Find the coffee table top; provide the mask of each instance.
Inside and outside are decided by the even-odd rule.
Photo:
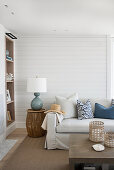
[[[90,141],[89,138],[89,134],[71,134],[70,137],[70,142],[69,155],[69,159],[73,159],[74,158],[76,160],[81,159],[86,160],[86,159],[103,160],[109,159],[114,162],[114,148],[105,147],[105,150],[101,152],[97,152],[93,150],[92,145],[97,144],[95,143]]]

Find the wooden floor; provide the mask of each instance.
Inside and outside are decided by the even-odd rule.
[[[4,165],[7,160],[14,152],[20,144],[21,142],[22,144],[22,142],[25,138],[27,136],[27,132],[25,128],[18,128],[10,134],[7,138],[8,139],[17,139],[18,140],[16,144],[14,146],[2,160],[1,162],[0,160],[0,168]]]
[[[24,128],[18,128],[10,134],[7,138],[10,139],[15,139],[22,140],[26,137],[27,133],[26,129]]]

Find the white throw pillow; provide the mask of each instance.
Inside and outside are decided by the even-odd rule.
[[[78,117],[76,110],[76,105],[78,98],[78,94],[76,93],[66,98],[59,96],[54,97],[56,98],[56,104],[59,104],[61,107],[62,111],[66,112],[66,114],[64,114],[64,118],[69,118]]]

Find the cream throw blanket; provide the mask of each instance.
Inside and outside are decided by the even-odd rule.
[[[56,124],[61,123],[64,118],[63,114],[60,114],[56,112],[50,112],[48,113],[55,114],[56,114],[56,119],[57,117],[56,121]],[[47,117],[48,114],[46,115],[41,127],[45,130],[47,130],[47,119],[48,115]]]

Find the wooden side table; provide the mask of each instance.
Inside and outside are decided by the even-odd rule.
[[[36,138],[36,137],[40,137],[45,135],[45,131],[41,128],[41,126],[45,117],[45,109],[40,110],[36,111],[32,110],[33,109],[28,109],[27,111],[26,126],[28,134],[28,136]]]

